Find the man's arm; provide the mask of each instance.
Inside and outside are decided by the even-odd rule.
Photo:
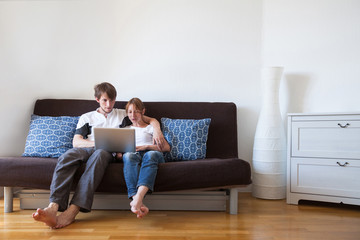
[[[161,130],[160,123],[154,118],[153,118],[146,116],[142,116],[144,117],[144,121],[150,124],[154,129],[153,135],[154,145],[155,143],[162,152],[165,146],[165,143],[166,141]]]
[[[78,148],[94,147],[94,141],[91,141],[86,139],[85,140],[83,136],[79,134],[75,134],[73,140],[73,147]]]

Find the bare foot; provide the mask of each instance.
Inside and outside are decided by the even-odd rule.
[[[49,207],[44,209],[38,208],[36,212],[32,214],[33,219],[37,221],[44,222],[47,226],[52,227],[56,226],[57,222],[57,218],[56,217],[57,211],[53,211],[55,210]]]
[[[79,207],[74,205],[70,205],[70,206],[67,210],[60,214],[57,218],[57,223],[53,228],[57,229],[65,227],[73,223],[75,220],[76,215],[79,213]]]
[[[132,212],[137,215],[137,218],[142,218],[148,214],[149,210],[142,202],[142,200],[135,196],[134,195],[133,200],[130,204]]]
[[[139,218],[141,218],[145,216],[149,213],[149,208],[147,207],[143,204],[140,208],[140,210],[142,214],[142,216],[141,217],[137,216]]]

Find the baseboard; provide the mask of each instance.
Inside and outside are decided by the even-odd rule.
[[[170,192],[154,193],[145,197],[144,204],[153,210],[182,210],[205,211],[227,211],[227,202],[229,198],[226,191],[219,190],[217,191],[182,191]],[[130,201],[126,194],[95,193],[92,209],[100,209],[104,210],[108,209],[119,210],[128,210]],[[47,207],[49,203],[49,191],[32,189],[25,189],[27,190],[22,190],[16,193],[15,197],[20,198],[20,209],[34,209]]]

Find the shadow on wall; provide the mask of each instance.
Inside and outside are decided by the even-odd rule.
[[[302,113],[303,111],[305,95],[309,85],[310,80],[310,76],[308,75],[296,74],[286,74],[285,77],[286,84],[287,86],[287,90],[288,100],[286,101],[288,104],[285,108],[287,113]]]
[[[259,116],[257,112],[252,110],[248,108],[237,108],[238,134],[238,151],[239,158],[244,160],[250,163],[251,169],[252,167],[253,149],[254,139],[258,118]],[[251,192],[251,184],[245,188],[242,188],[242,192]]]

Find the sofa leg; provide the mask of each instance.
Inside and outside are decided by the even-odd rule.
[[[13,191],[12,187],[4,187],[4,213],[8,213],[13,212]]]
[[[230,197],[229,202],[230,200],[229,213],[231,214],[235,214],[235,216],[238,212],[238,192],[237,188],[231,188],[230,191]]]

